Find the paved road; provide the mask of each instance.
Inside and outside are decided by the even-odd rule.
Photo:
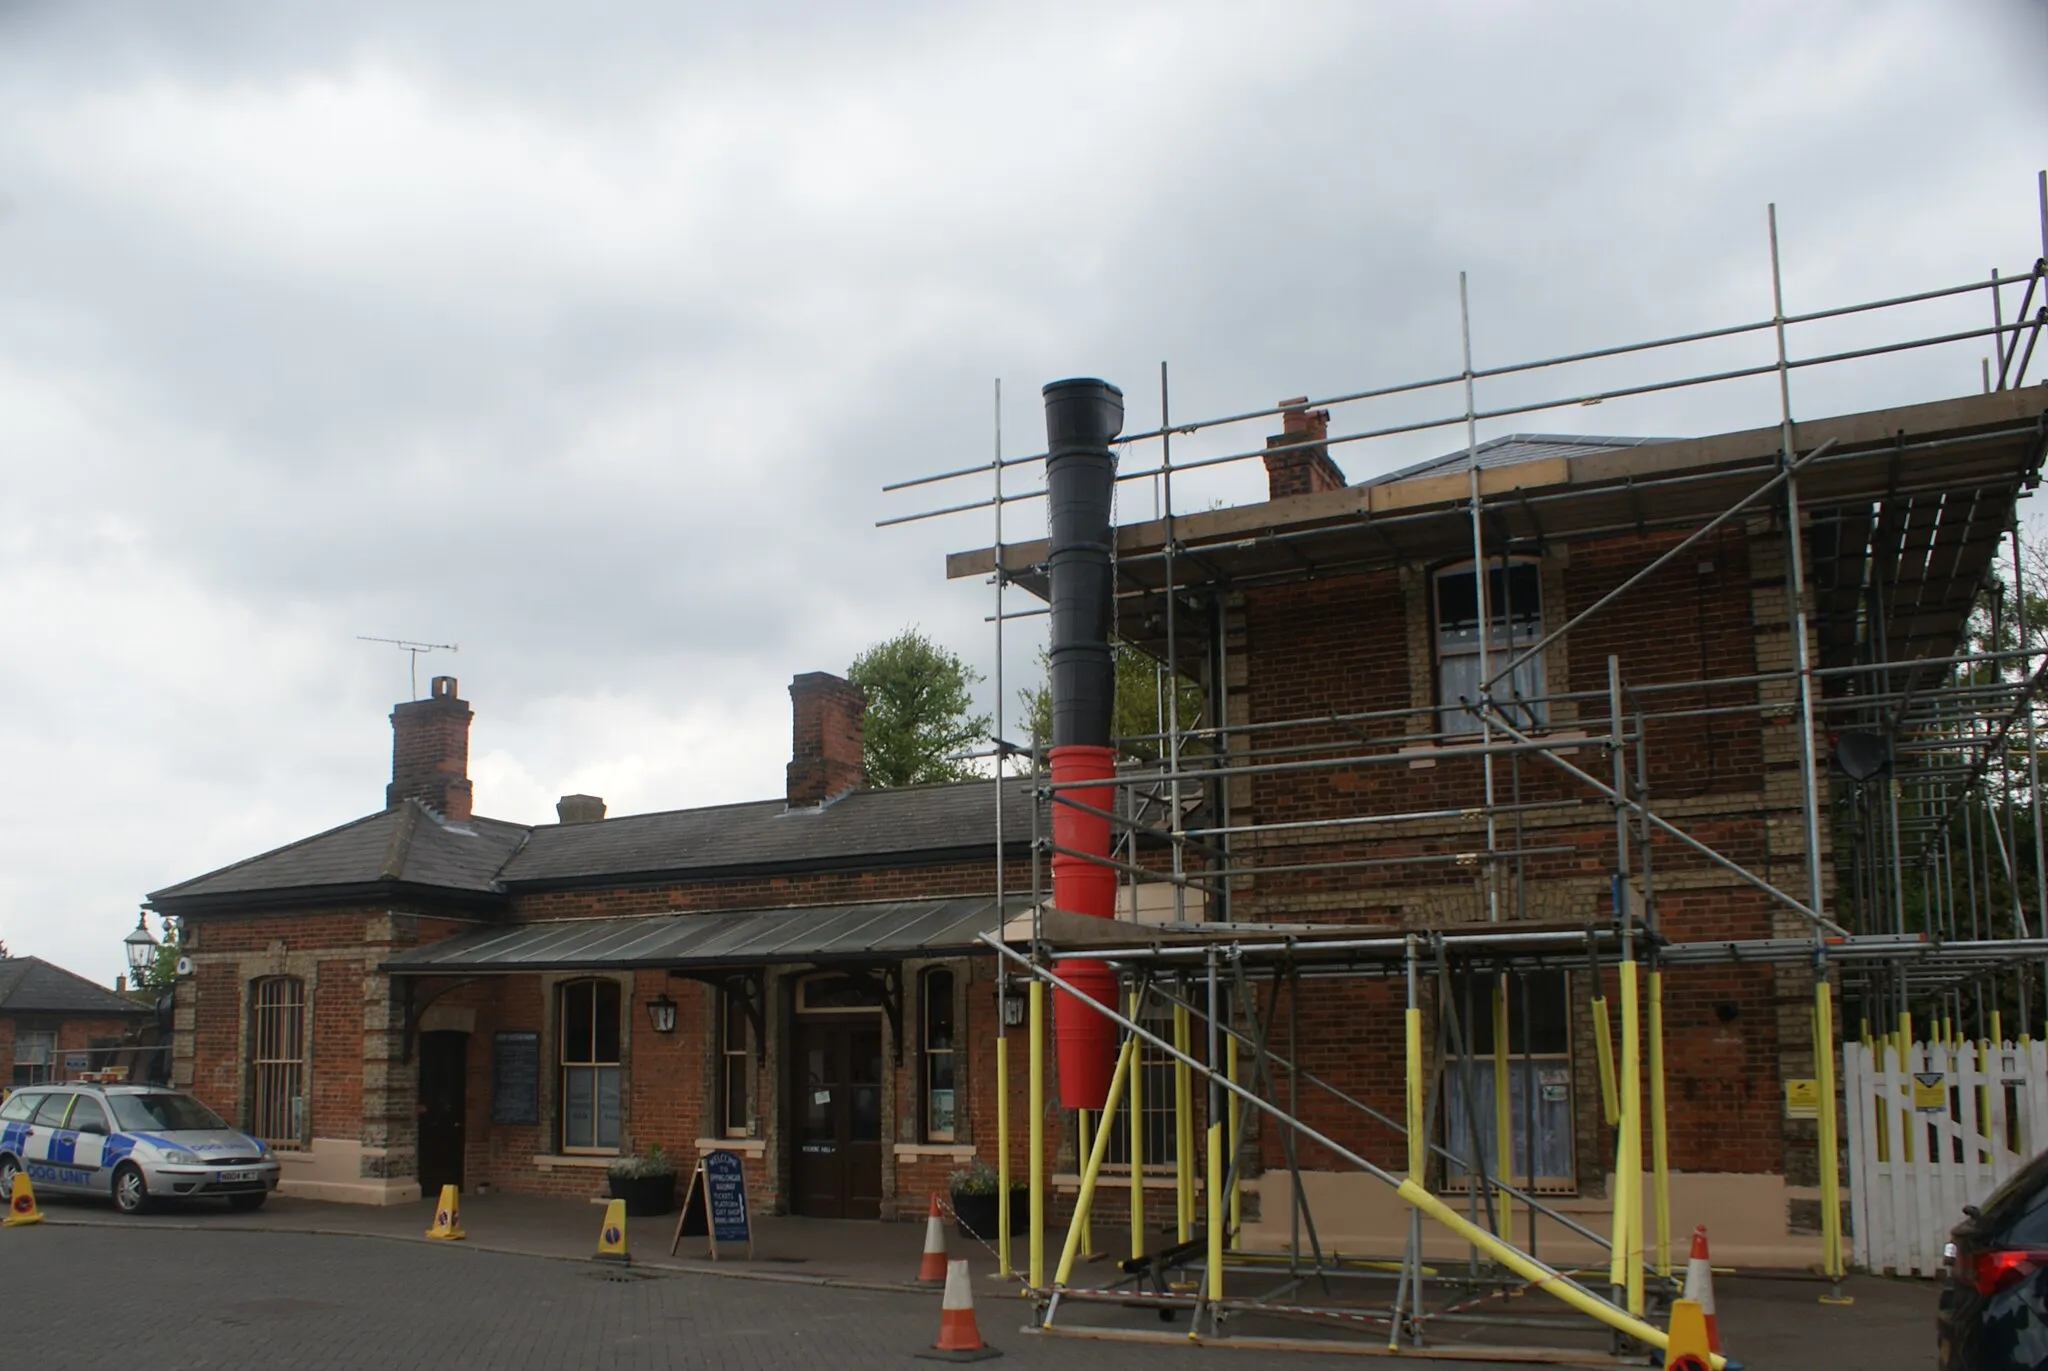
[[[49,1223],[0,1233],[0,1366],[31,1371],[96,1371],[114,1365],[161,1371],[359,1371],[463,1371],[624,1371],[629,1368],[908,1368],[937,1333],[937,1295],[866,1291],[672,1272],[619,1281],[615,1270],[590,1263],[367,1237]],[[1931,1296],[1921,1288],[1864,1280],[1856,1310],[1821,1310],[1808,1283],[1756,1282],[1723,1302],[1723,1322],[1742,1321],[1751,1367],[1826,1365],[1860,1371],[1917,1371],[1931,1364]],[[1007,1353],[1001,1367],[1071,1367],[1084,1357],[1094,1371],[1290,1366],[1310,1371],[1328,1359],[1238,1349],[1227,1353],[1049,1339],[1020,1332],[1026,1307],[1014,1299],[979,1295],[981,1332]],[[1394,1369],[1446,1364],[1403,1359],[1369,1363]]]

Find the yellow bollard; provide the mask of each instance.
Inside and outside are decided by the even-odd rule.
[[[461,1226],[458,1187],[452,1184],[443,1184],[432,1225],[424,1235],[429,1239],[447,1241],[462,1240],[467,1236]]]
[[[28,1226],[41,1223],[44,1217],[37,1204],[29,1178],[24,1170],[15,1170],[11,1184],[8,1210],[4,1219],[0,1219],[0,1227]]]
[[[600,1240],[595,1258],[598,1261],[630,1264],[627,1236],[625,1204],[622,1199],[613,1199],[608,1203],[600,1234]]]

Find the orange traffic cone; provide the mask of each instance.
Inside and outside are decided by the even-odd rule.
[[[948,1282],[948,1255],[944,1231],[941,1205],[938,1195],[932,1194],[930,1201],[925,1242],[917,1277],[919,1284],[941,1285]]]
[[[983,1342],[979,1333],[973,1307],[969,1264],[964,1258],[947,1262],[939,1337],[932,1349],[915,1354],[920,1358],[956,1362],[978,1361],[1002,1355],[999,1351]]]
[[[1699,1224],[1693,1234],[1682,1298],[1697,1304],[1703,1317],[1709,1349],[1718,1354],[1722,1349],[1718,1333],[1706,1228]]]

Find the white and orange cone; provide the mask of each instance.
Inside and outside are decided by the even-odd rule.
[[[1697,1303],[1703,1316],[1709,1347],[1716,1354],[1722,1350],[1718,1333],[1706,1228],[1699,1224],[1693,1234],[1682,1298]]]
[[[919,1358],[957,1362],[977,1361],[1002,1355],[999,1350],[983,1342],[979,1333],[973,1305],[969,1264],[964,1258],[947,1262],[939,1338],[931,1349],[917,1354]]]
[[[949,1283],[948,1253],[944,1231],[942,1208],[937,1194],[932,1194],[930,1201],[925,1242],[917,1277],[919,1284],[939,1285]]]

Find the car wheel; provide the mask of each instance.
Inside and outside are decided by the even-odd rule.
[[[17,1161],[12,1155],[0,1155],[0,1198],[11,1194],[14,1177],[21,1170]]]
[[[132,1163],[123,1163],[114,1173],[112,1191],[115,1204],[122,1213],[131,1215],[146,1212],[151,1202],[146,1182],[139,1168]]]
[[[231,1210],[238,1212],[252,1212],[260,1209],[268,1197],[267,1192],[257,1192],[253,1193],[235,1194],[228,1197],[228,1204]]]

